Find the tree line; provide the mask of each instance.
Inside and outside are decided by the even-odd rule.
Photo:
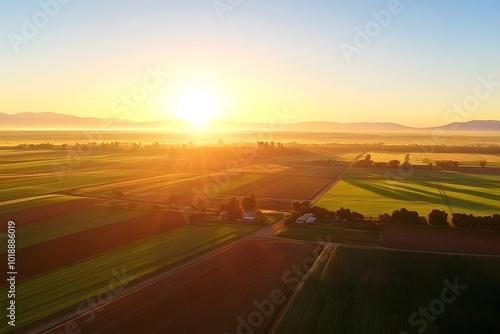
[[[318,144],[314,146],[333,148],[340,150],[351,151],[380,151],[404,153],[409,152],[417,152],[425,154],[428,153],[471,153],[494,154],[500,154],[500,145],[496,144],[482,145],[483,144],[469,145],[452,145],[440,144],[436,145],[428,144],[410,144],[404,145],[392,144],[388,144],[381,142],[376,143],[340,143]],[[310,146],[313,144],[307,144],[306,146]]]
[[[369,217],[368,221],[373,221],[377,223],[388,223],[414,225],[430,225],[438,227],[450,226],[448,213],[445,211],[434,209],[426,216],[422,216],[416,211],[412,211],[402,207],[401,209],[395,210],[390,214],[386,213],[379,214],[377,218]],[[332,211],[316,206],[311,207],[309,201],[296,201],[292,203],[293,212],[285,222],[288,225],[293,224],[298,218],[307,213],[312,213],[320,220],[346,220],[354,222],[365,220],[365,216],[355,211],[342,207],[338,210]],[[500,214],[494,214],[490,216],[475,216],[471,214],[453,213],[451,223],[457,227],[462,228],[483,230],[500,231]]]

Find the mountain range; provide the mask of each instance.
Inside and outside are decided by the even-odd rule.
[[[116,118],[103,119],[91,117],[79,117],[70,115],[47,112],[36,113],[30,112],[12,114],[0,113],[0,130],[103,130],[112,128],[114,130],[158,130],[174,132],[184,132],[190,130],[189,122],[176,119],[145,122],[137,122]],[[342,123],[321,121],[311,122],[299,122],[287,124],[278,124],[272,125],[268,123],[236,122],[216,120],[210,122],[214,129],[221,129],[221,131],[259,131],[263,129],[276,128],[280,131],[301,132],[397,132],[438,130],[443,131],[468,132],[500,132],[500,120],[474,120],[466,122],[457,122],[435,127],[420,128],[416,127],[410,127],[394,123],[385,122],[381,123],[362,122],[358,123]]]

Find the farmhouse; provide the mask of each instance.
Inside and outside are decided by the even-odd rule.
[[[242,216],[242,220],[247,221],[255,221],[257,219],[258,213],[259,212],[253,211],[249,212],[244,212]]]
[[[317,219],[316,217],[312,217],[306,220],[306,224],[312,224],[316,223]]]

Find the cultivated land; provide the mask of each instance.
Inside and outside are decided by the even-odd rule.
[[[336,223],[338,224],[322,225],[313,225],[309,226],[305,225],[296,225],[292,227],[284,227],[277,235],[278,237],[292,239],[325,242],[343,243],[374,246],[380,246],[381,244],[380,229],[372,224],[372,226],[355,226],[358,224],[346,224]]]
[[[454,229],[443,229],[424,226],[405,226],[389,224],[383,224],[381,227],[382,246],[391,248],[424,251],[471,254],[500,255],[500,234],[496,233],[488,233],[473,231],[466,231]]]
[[[97,149],[75,156],[64,150],[0,149],[0,219],[16,221],[17,261],[20,269],[17,278],[17,327],[51,322],[62,314],[73,316],[90,311],[76,320],[83,332],[112,332],[122,328],[162,333],[168,330],[199,332],[237,332],[239,315],[245,320],[255,308],[253,301],[267,300],[274,289],[282,290],[291,304],[287,312],[281,303],[256,327],[255,332],[269,332],[279,319],[278,314],[298,323],[295,328],[278,326],[277,331],[289,332],[340,329],[364,330],[368,328],[352,327],[346,305],[353,303],[360,324],[373,324],[368,330],[387,329],[416,331],[407,324],[410,314],[436,297],[427,292],[442,289],[442,281],[460,274],[478,294],[476,299],[464,296],[469,306],[450,306],[429,330],[453,331],[456,317],[478,323],[481,319],[466,310],[484,308],[478,298],[483,298],[493,311],[498,313],[498,303],[491,305],[488,297],[498,291],[498,261],[494,259],[460,256],[389,252],[383,248],[477,254],[500,254],[498,234],[449,229],[340,222],[310,226],[283,227],[281,222],[272,227],[222,222],[216,215],[218,204],[230,198],[256,194],[257,206],[272,223],[287,213],[295,200],[306,200],[332,210],[344,207],[372,217],[404,207],[425,216],[433,209],[487,215],[500,212],[500,156],[495,154],[396,152],[374,148],[349,148],[315,144],[315,140],[339,139],[337,135],[303,134],[308,145],[297,144],[297,150],[290,154],[253,156],[229,146],[220,152],[211,148],[199,151],[193,146],[174,145],[171,149],[123,152],[108,152]],[[304,285],[308,298],[301,289],[296,297],[290,293],[291,284],[282,282],[284,273],[311,253],[320,242],[357,245],[362,249],[338,248],[327,263],[317,263],[314,274]],[[355,167],[351,164],[368,153],[376,163],[396,159],[403,161],[407,153],[414,167],[408,171]],[[427,164],[439,160],[458,160],[460,167],[426,170]],[[408,142],[410,137],[360,137],[360,143],[375,138],[396,144]],[[482,330],[499,329],[485,310]],[[148,287],[138,288],[140,283],[167,272],[164,278]],[[412,287],[422,296],[407,298],[397,294]],[[209,207],[204,213],[191,209],[200,199]],[[452,137],[454,144],[469,144],[467,137]],[[2,241],[0,261],[7,262],[7,249]],[[311,281],[320,270],[327,279],[319,283]],[[113,297],[110,305],[95,305],[109,295]],[[311,284],[327,294],[318,296],[308,288]],[[3,242],[6,235],[6,223],[2,223],[0,231]],[[321,297],[329,305],[322,308],[315,304]],[[70,137],[65,134],[54,142],[62,143]],[[480,160],[487,161],[487,168],[477,167]],[[132,293],[122,298],[117,297],[126,289]],[[391,305],[406,304],[393,312]],[[247,240],[249,235],[267,238]],[[0,293],[7,294],[4,281]],[[23,329],[38,332],[36,326]],[[331,322],[326,320],[332,313],[336,313]],[[3,322],[0,331],[8,330]],[[490,138],[484,143],[497,143]]]
[[[412,170],[400,173],[396,170],[368,168],[352,168],[347,174],[343,176],[339,183],[320,199],[317,203],[320,206],[331,209],[336,209],[340,206],[354,210],[368,216],[376,217],[381,213],[390,213],[395,210],[404,207],[418,212],[425,217],[433,209],[446,210],[450,216],[452,212],[480,215],[491,215],[498,212],[500,208],[500,174],[490,174],[491,169],[476,168],[472,171],[468,169],[462,172],[456,170],[450,171],[440,171]]]
[[[500,328],[498,293],[500,286],[500,259],[496,258],[450,255],[429,254],[369,249],[361,249],[338,247],[317,263],[291,303],[276,329],[275,333],[381,333],[414,333],[418,332],[435,333],[496,333]],[[427,308],[427,316],[415,313],[421,308]]]
[[[22,263],[28,263],[26,270],[33,270],[37,269],[41,272],[36,276],[20,281],[17,286],[17,296],[18,314],[22,315],[18,321],[18,328],[59,312],[70,308],[74,311],[81,302],[99,296],[103,289],[107,289],[110,280],[116,279],[116,273],[126,273],[127,282],[114,282],[114,289],[118,289],[121,285],[137,281],[165,269],[194,257],[223,244],[257,230],[254,226],[225,225],[221,224],[209,226],[186,226],[139,241],[135,242],[122,243],[122,247],[110,249],[116,242],[111,235],[103,235],[108,239],[109,245],[102,244],[106,249],[94,248],[92,241],[87,241],[80,248],[87,249],[94,252],[94,254],[87,253],[88,258],[79,260],[82,249],[74,249],[74,243],[63,246],[38,255],[36,259],[25,259]],[[67,261],[64,266],[55,269],[48,266],[47,262],[58,261],[59,256],[65,261],[69,257],[74,257],[73,262]],[[6,294],[6,286],[0,289],[2,294]],[[6,324],[2,323],[2,330],[7,329]],[[41,265],[37,265],[37,261],[42,261]],[[42,245],[40,251],[45,250]]]

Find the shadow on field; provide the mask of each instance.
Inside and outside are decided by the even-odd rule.
[[[489,192],[485,192],[474,190],[459,188],[450,187],[450,186],[442,183],[443,181],[439,180],[440,184],[441,183],[441,187],[446,191],[466,194],[467,195],[493,200],[500,200],[499,196],[493,193]],[[420,184],[428,186],[432,186],[433,183],[429,182],[421,182]],[[475,185],[461,184],[459,185],[472,186],[477,186]],[[446,183],[448,183],[447,180]],[[454,183],[457,184],[459,183]]]
[[[423,201],[433,203],[438,203],[442,204],[442,198],[439,193],[432,193],[432,196],[427,195],[410,191],[402,191],[391,190],[390,187],[377,186],[372,183],[365,182],[353,180],[346,180],[344,181],[352,185],[363,189],[375,193],[384,197],[400,200],[404,200]]]
[[[379,195],[388,198],[399,200],[421,201],[431,203],[438,205],[444,205],[444,200],[437,190],[435,183],[425,181],[413,183],[428,187],[436,190],[436,192],[417,190],[405,185],[398,184],[398,190],[392,190],[388,187],[379,186],[366,182],[354,180],[343,180],[352,185]],[[493,212],[498,209],[498,207],[478,201],[470,200],[447,195],[449,200],[454,207],[478,210],[490,210]],[[476,192],[482,195],[477,197],[491,199],[495,199],[499,196],[480,192]],[[446,191],[455,192],[463,192],[461,190],[443,186]],[[404,191],[400,188],[411,190],[415,191]]]

